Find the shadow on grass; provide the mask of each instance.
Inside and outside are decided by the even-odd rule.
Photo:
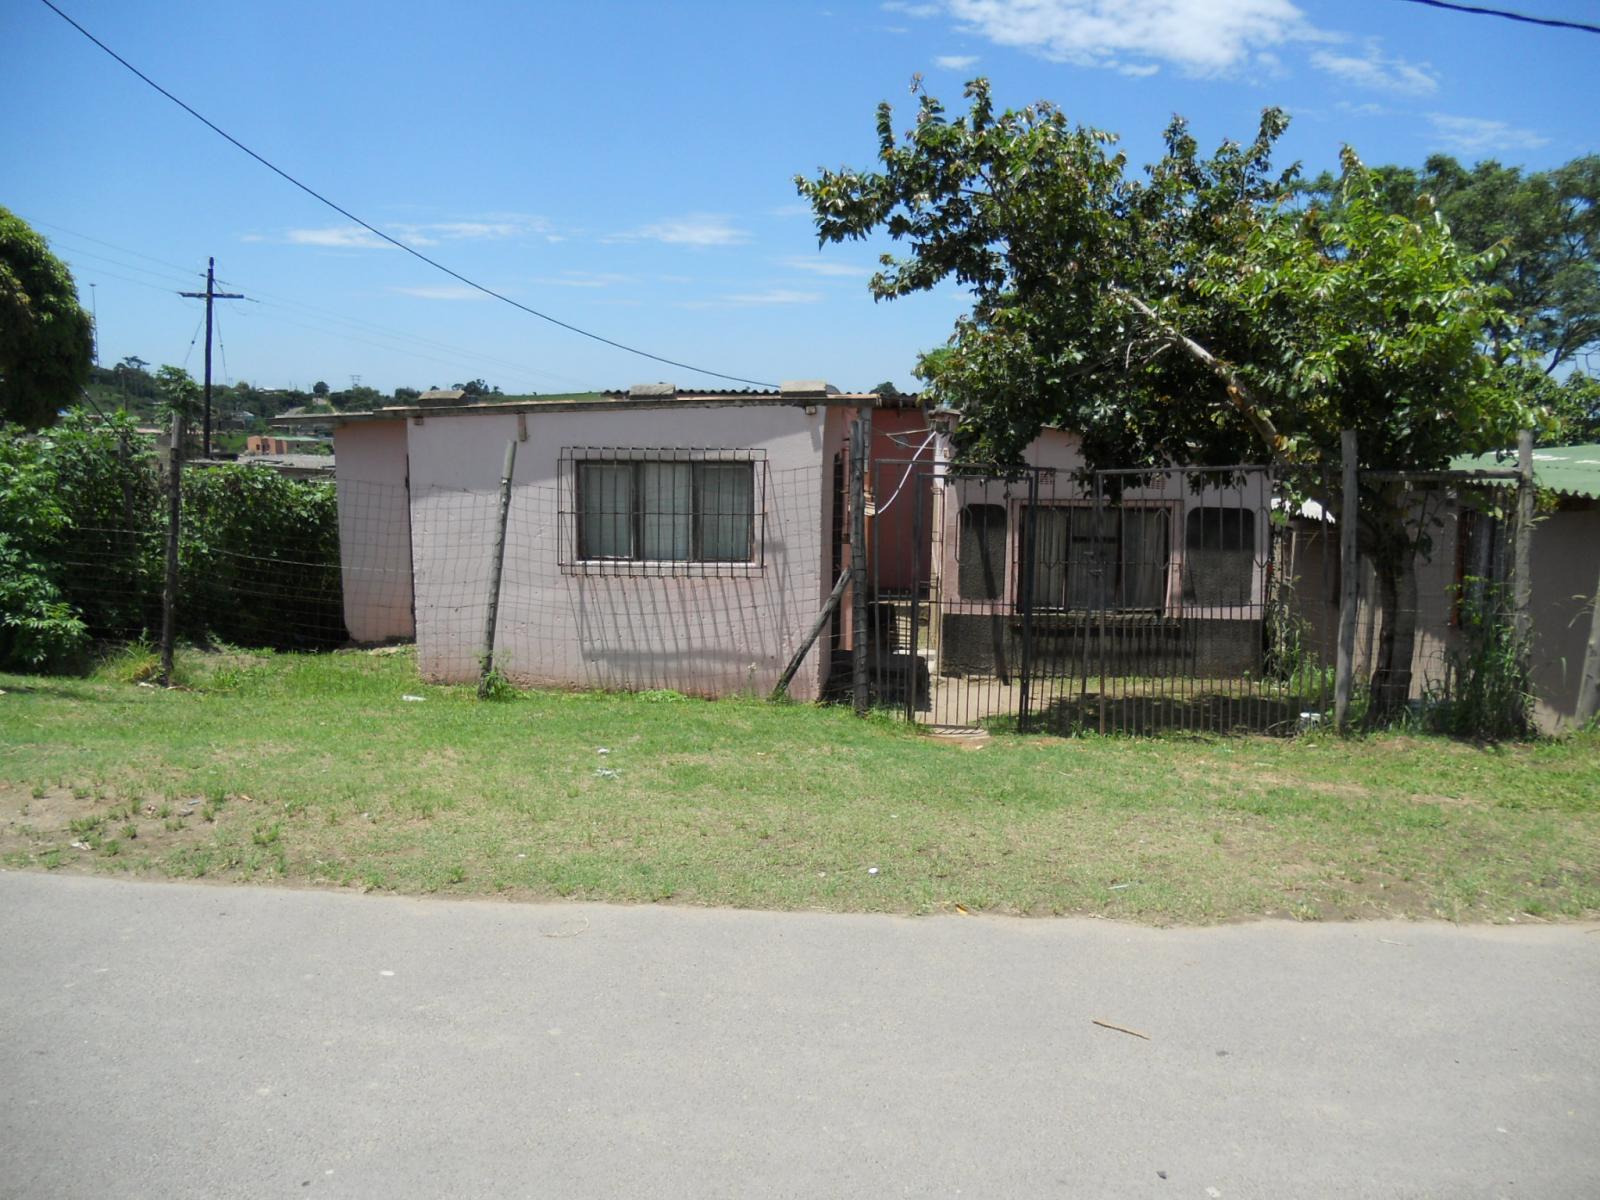
[[[1304,729],[1302,714],[1316,711],[1318,700],[1308,697],[1231,696],[1220,692],[1186,697],[1088,695],[1059,698],[1029,714],[1027,732],[1068,736],[1090,733],[1142,736],[1180,734],[1293,736]],[[983,726],[993,732],[1018,732],[1018,721],[1015,713],[984,720]]]

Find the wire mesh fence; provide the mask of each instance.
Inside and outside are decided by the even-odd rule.
[[[924,455],[874,459],[862,484],[863,575],[853,577],[850,470],[845,459],[780,469],[758,451],[603,448],[566,449],[552,477],[511,486],[493,644],[496,667],[517,683],[716,694],[767,694],[817,623],[824,633],[794,688],[804,697],[853,684],[859,646],[871,703],[934,727],[1143,734],[1174,730],[1286,734],[1333,723],[1341,621],[1349,613],[1355,720],[1386,700],[1394,716],[1450,728],[1491,725],[1514,732],[1557,652],[1579,662],[1549,621],[1535,629],[1516,591],[1515,490],[1451,477],[1365,479],[1406,533],[1398,563],[1365,549],[1347,581],[1332,480],[1291,488],[1268,467],[1074,470],[953,465]],[[176,628],[186,637],[241,645],[303,650],[413,639],[425,678],[472,682],[482,666],[500,520],[498,490],[403,482],[298,482],[245,467],[184,470]],[[159,471],[125,459],[127,468],[58,538],[59,583],[96,639],[151,639],[161,623],[165,523]],[[852,576],[851,595],[835,609],[818,611],[840,576]],[[1528,667],[1530,640],[1550,649]]]
[[[917,464],[912,525],[931,562],[928,584],[916,589],[878,579],[871,632],[878,694],[914,719],[936,726],[1142,733],[1168,729],[1292,731],[1319,720],[1331,693],[1331,656],[1324,660],[1295,618],[1284,536],[1286,521],[1271,474],[1263,469],[1070,472],[1065,470]],[[879,494],[907,465],[878,463]]]

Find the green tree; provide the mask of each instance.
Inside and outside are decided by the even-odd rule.
[[[1549,374],[1583,361],[1600,346],[1600,155],[1582,156],[1550,171],[1527,173],[1488,159],[1468,168],[1450,155],[1433,155],[1421,169],[1393,166],[1374,168],[1383,202],[1392,211],[1406,216],[1437,207],[1458,243],[1473,253],[1499,252],[1481,261],[1481,280],[1503,288],[1507,323],[1487,332],[1500,357],[1535,363]],[[1325,174],[1305,185],[1303,190],[1324,206],[1338,207],[1338,178]]]
[[[91,321],[78,302],[75,284],[67,267],[51,253],[45,240],[10,211],[0,206],[0,418],[34,429],[52,423],[60,410],[79,401],[89,377],[93,347]]]
[[[314,383],[312,391],[315,396],[320,397],[324,397],[328,396],[330,389],[328,384],[325,381],[319,380]]]
[[[1347,151],[1339,183],[1340,213],[1292,206],[1297,170],[1274,171],[1271,154],[1288,118],[1268,108],[1250,144],[1225,143],[1205,158],[1180,118],[1166,130],[1166,154],[1141,177],[1132,176],[1111,134],[1072,124],[1048,102],[996,114],[986,80],[967,85],[970,113],[951,120],[937,100],[923,94],[913,129],[897,138],[888,105],[878,111],[879,167],[796,177],[823,242],[862,238],[880,230],[911,246],[907,256],[886,255],[869,286],[881,300],[927,290],[953,278],[975,296],[945,346],[922,356],[917,369],[936,399],[961,413],[958,438],[969,455],[1011,460],[1048,424],[1079,431],[1091,465],[1128,466],[1270,460],[1300,490],[1338,512],[1337,477],[1340,430],[1357,429],[1365,468],[1442,468],[1453,454],[1505,446],[1528,411],[1477,345],[1482,330],[1502,319],[1492,289],[1473,278],[1482,265],[1456,247],[1442,221],[1392,215],[1367,170]],[[1361,547],[1380,575],[1384,623],[1372,688],[1375,720],[1392,713],[1409,694],[1416,550],[1428,532],[1393,487],[1368,483],[1362,499]]]
[[[184,368],[169,364],[161,367],[156,374],[157,393],[161,402],[160,414],[164,426],[174,413],[181,413],[186,422],[191,422],[198,412],[202,399],[202,390]]]

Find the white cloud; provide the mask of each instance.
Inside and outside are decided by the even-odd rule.
[[[610,242],[652,240],[674,245],[685,245],[699,248],[742,244],[750,240],[749,233],[733,225],[728,217],[716,214],[693,214],[682,217],[665,219],[604,239]]]
[[[935,57],[934,62],[940,68],[951,70],[964,70],[976,64],[979,60],[978,56],[972,55],[943,55]]]
[[[394,227],[397,236],[412,245],[434,245],[442,241],[471,240],[501,240],[531,236],[552,237],[550,224],[544,218],[511,214],[476,219],[400,224]]]
[[[864,278],[874,273],[872,268],[818,258],[789,257],[779,260],[782,265],[791,269],[803,271],[826,277],[848,278]]]
[[[1051,60],[1087,66],[1107,67],[1134,74],[1150,74],[1155,63],[1168,63],[1193,76],[1223,75],[1241,69],[1269,48],[1290,42],[1326,40],[1290,0],[948,0],[948,10],[971,31],[1001,45],[1029,50]],[[1146,62],[1124,62],[1128,55]]]
[[[733,294],[724,298],[730,303],[744,305],[771,305],[816,303],[823,299],[822,294],[791,289],[773,288],[758,292]]]
[[[390,288],[392,292],[417,298],[441,301],[469,301],[486,299],[486,295],[476,289],[461,285],[424,285],[422,286],[397,286]]]
[[[885,0],[881,7],[884,11],[895,12],[912,18],[923,19],[938,15],[942,11],[939,3],[914,3],[907,0]]]
[[[615,273],[603,273],[569,270],[556,277],[541,277],[534,280],[539,285],[591,289],[598,289],[635,283],[634,277]]]
[[[388,230],[399,240],[413,246],[432,246],[444,241],[473,240],[499,240],[539,235],[549,240],[560,240],[550,230],[550,223],[543,218],[521,214],[495,214],[484,218],[431,222],[395,223]],[[339,226],[317,229],[298,229],[287,231],[286,240],[292,244],[341,248],[385,248],[390,244],[360,226]]]
[[[1487,152],[1510,152],[1536,149],[1548,144],[1550,139],[1532,130],[1513,126],[1506,121],[1435,113],[1430,113],[1427,118],[1433,127],[1435,137],[1447,147],[1468,154],[1479,154]]]
[[[286,239],[290,244],[337,248],[388,248],[389,244],[369,231],[358,226],[343,226],[317,229],[292,229],[287,232]]]
[[[1335,103],[1335,108],[1341,113],[1353,116],[1366,117],[1377,117],[1389,115],[1393,111],[1383,105],[1371,102],[1353,103],[1345,100],[1341,100]]]
[[[728,294],[711,299],[678,301],[676,306],[681,308],[696,309],[785,305],[818,303],[825,299],[821,293],[782,288],[771,288],[759,291]]]
[[[1342,54],[1327,50],[1317,50],[1310,56],[1312,64],[1319,69],[1356,86],[1408,95],[1427,95],[1437,91],[1438,79],[1430,65],[1412,63],[1400,58],[1383,55],[1376,41],[1369,41],[1362,55]]]

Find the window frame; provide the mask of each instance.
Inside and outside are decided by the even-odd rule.
[[[1258,578],[1263,565],[1263,554],[1257,522],[1257,509],[1250,506],[1200,502],[1185,507],[1181,522],[1183,568],[1180,580],[1180,595],[1185,608],[1196,612],[1231,611],[1258,607],[1264,602],[1260,597],[1262,585]],[[1228,584],[1239,583],[1241,598],[1203,599],[1194,577],[1195,562],[1205,562],[1205,555],[1231,555],[1240,557],[1231,561],[1243,568],[1241,573],[1226,580]],[[1210,530],[1215,532],[1219,546],[1204,545]],[[1207,585],[1221,587],[1221,583],[1214,580]],[[1230,530],[1230,519],[1238,528]],[[1213,526],[1209,514],[1216,514]]]
[[[767,463],[765,450],[746,448],[568,447],[561,451],[560,565],[564,574],[610,575],[731,576],[758,574],[765,570]],[[630,498],[627,519],[628,556],[594,555],[586,541],[584,499],[586,466],[629,467]],[[649,558],[642,555],[647,540],[645,526],[652,516],[677,518],[685,513],[650,513],[643,501],[647,466],[685,466],[689,473],[689,499],[687,517],[689,548],[687,558]],[[703,558],[706,523],[726,514],[708,514],[702,510],[707,468],[745,467],[749,482],[749,511],[746,516],[746,557],[731,559]]]
[[[1036,506],[1041,512],[1062,513],[1067,521],[1067,556],[1063,561],[1061,594],[1059,603],[1044,603],[1036,596],[1027,599],[1022,591],[1026,582],[1037,592],[1036,576],[1039,564],[1026,562],[1027,527],[1029,504],[1017,504],[1016,543],[1017,571],[1012,593],[1018,607],[1031,598],[1033,613],[1060,616],[1101,612],[1100,606],[1072,606],[1068,601],[1072,592],[1071,547],[1074,542],[1071,525],[1074,512],[1100,513],[1117,518],[1115,566],[1116,577],[1112,587],[1112,602],[1104,605],[1103,612],[1165,616],[1171,607],[1171,585],[1175,554],[1174,538],[1175,516],[1182,506],[1169,501],[1139,502],[1118,505],[1068,502],[1041,502]],[[1164,517],[1164,557],[1161,567],[1157,601],[1153,604],[1130,605],[1116,601],[1125,588],[1128,563],[1126,553],[1126,524],[1119,518],[1122,512],[1159,513]],[[1035,526],[1035,558],[1041,551],[1040,530]]]

